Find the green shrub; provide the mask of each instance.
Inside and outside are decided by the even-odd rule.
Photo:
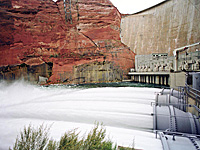
[[[118,150],[136,150],[133,148],[121,147],[118,147]]]
[[[79,133],[76,133],[76,130],[71,131],[64,134],[61,138],[58,150],[98,150],[114,150],[116,149],[116,145],[113,149],[113,143],[109,140],[107,140],[105,139],[106,135],[106,131],[103,126],[102,124],[100,128],[98,122],[94,127],[88,134],[86,138],[81,138],[79,137]]]
[[[57,150],[58,146],[57,142],[53,140],[50,140],[45,150]]]
[[[106,141],[105,139],[106,135],[106,128],[105,130],[101,124],[101,128],[99,130],[99,124],[97,123],[93,129],[93,130],[90,131],[87,137],[84,141],[83,149],[92,150],[97,150],[95,149],[104,150],[112,150],[113,143],[109,140]],[[114,149],[116,149],[115,147]]]
[[[88,134],[86,137],[79,137],[79,133],[76,133],[76,129],[75,129],[64,134],[61,138],[59,142],[57,142],[53,140],[49,140],[49,128],[45,127],[44,128],[42,124],[39,128],[36,129],[30,126],[29,124],[28,128],[24,127],[24,130],[20,132],[20,136],[16,138],[16,141],[14,145],[13,150],[98,150],[116,150],[116,144],[115,147],[111,141],[106,139],[106,130],[103,126],[102,124],[100,127],[98,122],[94,127]]]
[[[77,150],[82,149],[83,142],[82,138],[80,141],[78,135],[80,135],[76,133],[75,130],[71,130],[73,131],[70,131],[64,134],[61,138],[59,144],[58,150]]]
[[[49,128],[45,127],[42,125],[38,128],[34,129],[36,128],[31,127],[31,125],[29,125],[28,128],[24,127],[24,130],[20,132],[20,136],[16,138],[16,141],[14,145],[13,150],[43,150],[46,146],[49,140],[48,137]]]

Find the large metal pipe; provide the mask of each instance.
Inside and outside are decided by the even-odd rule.
[[[158,132],[159,135],[163,146],[163,150],[199,150],[200,148],[200,144],[199,139],[200,141],[200,136],[198,135],[193,135],[180,133],[174,132]]]
[[[154,121],[153,119],[154,125],[154,130],[159,130],[163,131],[167,130],[173,132],[177,132],[193,134],[200,134],[200,125],[198,119],[190,113],[188,111],[187,113],[172,106],[156,106],[155,104],[154,109]]]
[[[178,58],[179,53],[184,51],[191,47],[195,46],[200,45],[200,42],[196,43],[182,47],[178,48],[173,51],[173,54],[175,58],[174,71],[178,71],[178,62],[179,56]]]

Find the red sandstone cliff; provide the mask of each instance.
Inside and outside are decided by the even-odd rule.
[[[121,16],[117,9],[112,4],[109,0],[72,0],[71,9],[71,18],[73,19],[66,22],[64,10],[63,0],[60,0],[55,3],[50,0],[0,0],[0,20],[0,78],[7,79],[16,79],[22,76],[27,77],[27,79],[38,80],[39,75],[40,76],[48,77],[49,82],[53,83],[58,82],[76,83],[87,82],[99,82],[116,81],[122,79],[122,76],[127,73],[128,69],[134,66],[134,54],[128,47],[121,43],[120,38],[120,24]]]

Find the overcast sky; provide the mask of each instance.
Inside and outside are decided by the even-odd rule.
[[[165,0],[110,0],[118,9],[120,12],[121,13],[125,14],[128,13],[130,14],[135,13],[137,12],[145,9],[155,5]]]
[[[121,12],[119,13],[125,14],[129,13],[130,14],[135,13],[139,11],[143,10],[159,3],[165,0],[110,0],[118,9]],[[52,1],[56,1],[58,0],[54,0]]]

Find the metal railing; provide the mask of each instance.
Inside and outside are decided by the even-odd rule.
[[[179,86],[178,89],[178,103],[182,105],[183,107],[183,111],[187,112],[185,111],[187,111],[188,99],[186,92],[186,87],[182,86]]]
[[[193,98],[193,100],[194,98],[196,102],[200,103],[200,91],[191,87],[187,84],[186,85],[186,91],[188,95],[189,93],[189,96]]]
[[[187,106],[187,111],[189,111],[188,109],[189,107],[193,107],[194,108],[194,112],[193,113],[199,117],[200,115],[200,91],[190,86],[186,83],[185,85],[187,86],[183,87],[180,87],[179,92],[181,92],[179,93],[184,92],[185,98],[184,96]],[[184,91],[181,91],[182,88],[184,88]],[[193,102],[193,104],[189,104],[191,103],[192,100]]]

